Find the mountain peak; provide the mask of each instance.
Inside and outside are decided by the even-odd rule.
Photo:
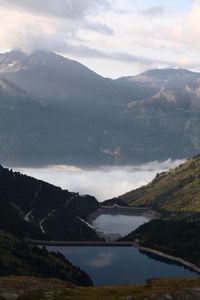
[[[0,55],[0,58],[4,58],[2,59],[9,61],[7,60],[12,61],[19,61],[21,62],[27,60],[28,56],[28,55],[23,52],[19,50],[12,50],[10,51]]]
[[[192,75],[198,74],[197,72],[193,72],[186,69],[180,68],[167,68],[163,69],[153,69],[145,71],[138,75],[139,76],[149,76],[158,77],[162,76],[166,77],[179,75],[178,76],[190,75],[194,74]]]
[[[56,68],[60,66],[62,64],[66,66],[68,63],[68,67],[76,67],[89,70],[88,68],[77,62],[64,57],[60,55],[50,51],[42,50],[38,50],[32,53],[28,54],[24,53],[23,51],[17,50],[11,50],[10,52],[2,53],[0,55],[0,73],[4,73],[17,72],[23,70],[30,69],[31,67],[35,67],[35,65],[39,66],[43,66],[47,65],[51,67]]]

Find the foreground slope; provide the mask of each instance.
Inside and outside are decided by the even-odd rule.
[[[200,155],[199,155],[187,161],[183,164],[167,172],[162,173],[157,175],[152,182],[147,185],[127,193],[119,197],[121,199],[125,201],[130,205],[135,206],[151,206],[155,209],[162,210],[168,212],[200,212]]]
[[[169,300],[167,299],[176,300],[190,300],[199,299],[200,295],[200,282],[199,278],[165,279],[164,280],[160,279],[149,280],[145,285],[137,285],[127,286],[91,288],[82,288],[70,287],[70,285],[58,280],[51,279],[45,280],[27,277],[6,277],[0,279],[0,299],[3,300],[7,299],[20,300],[31,300],[38,299],[43,300],[47,299],[58,300],[103,300],[133,300]]]

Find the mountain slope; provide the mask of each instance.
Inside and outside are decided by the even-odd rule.
[[[12,171],[4,168],[0,166],[0,228],[10,232],[20,237],[25,237],[43,239],[49,238],[53,240],[97,240],[99,239],[95,231],[90,228],[83,220],[85,220],[89,214],[98,209],[99,204],[95,198],[88,195],[82,197],[78,194],[63,190],[50,184],[44,182]]]
[[[175,70],[171,69],[157,70],[151,70],[132,78],[115,80],[104,78],[95,73],[79,63],[49,52],[38,51],[30,56],[16,50],[0,55],[0,122],[0,161],[4,164],[12,166],[67,164],[86,166],[137,164],[155,160],[161,160],[191,157],[200,152],[200,75],[186,70]]]
[[[162,258],[162,253],[167,254],[176,258],[178,257],[197,266],[197,270],[200,265],[200,244],[199,240],[200,228],[200,219],[198,214],[189,218],[175,219],[166,219],[154,220],[139,227],[133,232],[129,234],[125,237],[120,240],[125,241],[136,241],[141,246],[148,248],[149,249],[143,249],[147,255],[155,257],[156,252],[152,254],[148,250],[153,249],[159,251]]]
[[[157,209],[169,212],[190,212],[200,212],[200,155],[187,161],[183,164],[178,167],[167,172],[162,173],[157,175],[153,181],[147,185],[123,195],[119,198],[125,201],[130,205],[135,206],[151,206],[155,209]]]
[[[66,260],[62,254],[51,252],[51,253],[44,249],[41,249],[35,246],[29,245],[25,242],[20,240],[9,234],[4,231],[0,230],[0,276],[17,275],[24,275],[45,277],[56,278],[61,279],[73,284],[83,286],[88,286],[92,285],[92,281],[87,274],[78,268],[74,266],[67,260]]]
[[[78,62],[65,58],[52,52],[38,51],[30,55],[27,55],[19,51],[13,51],[0,55],[0,74],[15,84],[20,88],[24,89],[29,93],[34,95],[47,101],[56,101],[60,100],[69,101],[87,102],[108,101],[125,98],[122,91],[119,89],[117,84],[113,81],[102,77]],[[126,93],[125,88],[123,93]]]

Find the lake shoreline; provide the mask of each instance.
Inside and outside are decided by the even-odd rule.
[[[158,250],[151,248],[145,247],[140,245],[139,242],[133,242],[133,246],[139,250],[144,251],[148,253],[151,253],[161,257],[166,258],[173,261],[180,263],[185,266],[190,268],[192,270],[200,274],[200,267],[190,262],[185,260],[182,258],[170,255],[159,250]]]

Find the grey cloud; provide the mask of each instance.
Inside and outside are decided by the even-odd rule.
[[[117,166],[113,167],[107,166],[95,169],[81,169],[74,166],[54,166],[46,168],[35,169],[19,168],[17,171],[48,182],[66,189],[79,192],[81,194],[90,194],[95,196],[98,200],[102,201],[117,196],[146,184],[154,178],[156,174],[162,172],[179,165],[179,164],[184,162],[184,160],[179,160],[173,161],[169,159],[169,160],[162,162],[150,162],[144,165],[130,166]],[[99,266],[106,263],[107,265],[109,262],[110,256],[100,256],[98,262],[93,260],[93,265]],[[95,179],[98,178],[98,181]]]
[[[98,253],[96,257],[95,258],[90,260],[88,263],[91,267],[100,268],[101,268],[111,265],[111,264],[113,260],[114,256],[112,252],[101,252],[103,253]]]
[[[26,42],[29,46],[32,51],[39,49],[44,50],[54,51],[62,53],[66,55],[72,55],[76,57],[94,58],[101,59],[105,59],[125,62],[136,63],[146,66],[165,65],[171,65],[175,64],[171,61],[164,60],[136,55],[130,54],[126,52],[108,52],[89,47],[80,43],[78,44],[74,44],[65,39],[61,36],[57,35],[56,37],[54,36],[44,34],[44,35],[35,36],[31,36],[31,35],[26,38]]]
[[[156,6],[152,6],[145,9],[139,12],[141,13],[141,14],[152,18],[159,17],[165,13],[166,11],[166,7],[157,5]]]
[[[30,11],[28,12],[50,16],[65,18],[74,19],[79,18],[84,16],[92,9],[97,8],[100,6],[104,7],[108,5],[107,0],[51,0],[19,0],[21,1],[15,0],[0,0],[0,5],[5,7],[9,7],[21,10]]]
[[[102,33],[108,35],[113,35],[114,32],[113,31],[110,27],[104,24],[99,23],[95,23],[87,22],[85,26],[87,29],[96,31],[97,32]]]
[[[60,32],[56,34],[48,34],[41,31],[32,31],[30,30],[23,32],[23,34],[16,33],[12,38],[12,48],[18,48],[26,52],[33,52],[37,50],[42,50],[53,51],[67,55],[71,55],[78,58],[90,58],[105,59],[117,61],[133,63],[137,63],[147,67],[151,67],[157,65],[175,65],[172,61],[163,60],[159,59],[130,54],[126,52],[112,52],[104,51],[84,45],[80,40],[78,44],[78,38],[72,39],[70,35],[68,36],[66,32]]]
[[[101,51],[97,49],[91,48],[84,45],[78,44],[80,45],[74,45],[67,43],[66,43],[64,48],[63,51],[74,55],[78,57],[90,57],[95,58],[110,59],[112,60],[125,62],[136,63],[147,66],[162,65],[173,64],[173,62],[154,58],[150,58],[142,56],[137,55],[133,55],[125,52],[107,52]]]

